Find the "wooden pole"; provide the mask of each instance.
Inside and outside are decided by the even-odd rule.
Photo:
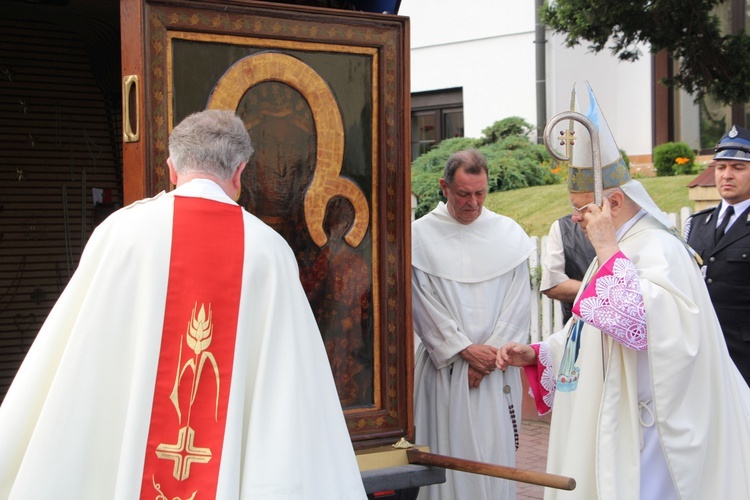
[[[541,472],[515,468],[510,467],[463,459],[421,451],[417,449],[411,449],[406,452],[410,464],[434,466],[466,472],[491,476],[521,482],[569,491],[575,489],[576,485],[575,479],[568,477]]]

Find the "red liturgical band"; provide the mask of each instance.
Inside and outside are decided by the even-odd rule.
[[[242,212],[238,206],[199,198],[175,196],[174,219],[165,313],[140,498],[203,499],[215,498],[225,429],[238,319],[244,251],[244,230]]]

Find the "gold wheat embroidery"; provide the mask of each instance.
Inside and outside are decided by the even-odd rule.
[[[190,369],[191,375],[191,387],[185,420],[185,424],[179,429],[176,442],[172,444],[162,443],[156,448],[156,454],[160,459],[174,460],[173,476],[180,481],[189,478],[192,464],[208,463],[213,456],[210,448],[195,446],[195,430],[189,425],[193,406],[199,389],[203,371],[208,361],[213,371],[216,389],[215,414],[215,420],[218,421],[218,411],[220,387],[220,378],[218,365],[214,356],[209,350],[213,337],[212,306],[208,304],[208,314],[206,314],[205,304],[201,304],[199,310],[197,302],[194,306],[185,336],[180,339],[178,362],[173,389],[169,397],[175,408],[178,420],[182,425],[183,417],[182,407],[186,403],[179,400],[180,387],[185,373]],[[182,360],[183,352],[183,339],[194,354],[183,364]]]

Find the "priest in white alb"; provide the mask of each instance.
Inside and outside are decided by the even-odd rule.
[[[320,334],[300,282],[295,256],[281,236],[233,202],[239,194],[241,173],[253,150],[244,123],[233,112],[213,110],[191,114],[172,130],[169,142],[169,172],[176,189],[133,204],[114,213],[97,228],[83,252],[80,265],[38,334],[0,409],[0,499],[22,500],[59,498],[81,500],[182,499],[365,499],[364,489]]]
[[[468,150],[456,153],[448,159],[440,184],[447,201],[412,224],[412,281],[414,329],[419,338],[415,364],[415,417],[416,443],[429,446],[431,452],[459,458],[514,467],[521,415],[521,380],[518,368],[502,372],[495,369],[494,359],[498,348],[510,341],[522,342],[528,339],[531,301],[529,272],[527,260],[534,248],[530,239],[518,224],[483,207],[488,188],[487,162],[479,151]],[[434,500],[503,500],[515,498],[515,482],[486,476],[446,470],[446,483],[421,488],[419,498]]]

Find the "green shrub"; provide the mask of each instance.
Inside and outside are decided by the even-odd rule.
[[[470,148],[476,148],[484,154],[487,160],[489,175],[489,192],[504,191],[525,187],[560,183],[560,176],[552,172],[552,159],[544,146],[533,143],[528,136],[534,127],[518,117],[511,117],[496,122],[484,130],[482,139],[464,138],[454,138],[445,140],[413,162],[411,172],[412,190],[418,199],[415,216],[419,218],[434,208],[440,200],[445,202],[439,184],[448,157],[455,152]]]
[[[627,167],[629,168],[631,163],[630,160],[630,159],[626,152],[622,149],[619,150],[619,151]]]
[[[681,142],[667,142],[655,147],[653,151],[653,156],[654,166],[657,176],[665,176],[682,175],[694,173],[696,168],[694,162],[695,154],[688,144]]]
[[[531,143],[527,138],[517,137],[513,138],[507,138],[497,143],[487,145],[478,149],[487,157],[489,174],[490,192],[503,191],[534,186],[559,183],[560,178],[550,170],[554,162],[544,146]],[[518,139],[527,141],[521,148]]]
[[[529,136],[534,127],[520,117],[509,117],[498,121],[490,126],[482,130],[483,138],[479,140],[481,145],[491,144],[512,136]]]

